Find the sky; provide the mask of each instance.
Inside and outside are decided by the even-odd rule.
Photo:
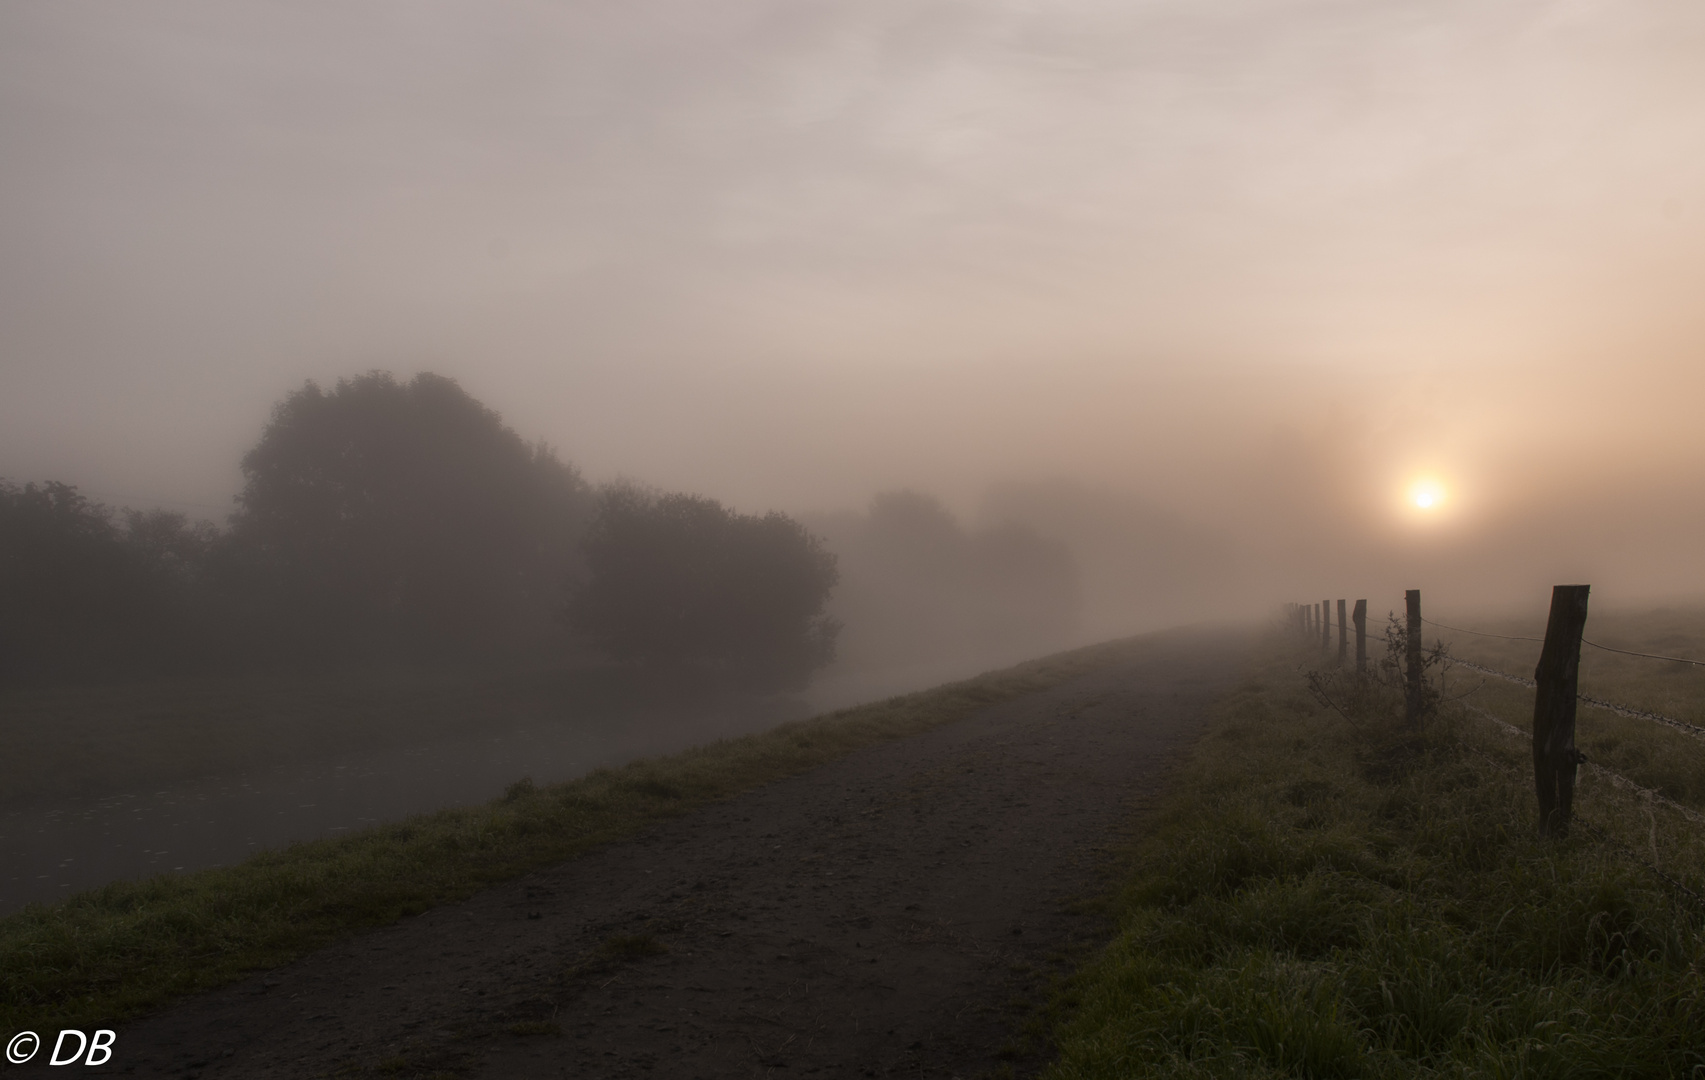
[[[297,387],[373,369],[450,374],[528,438],[544,438],[595,482],[622,477],[715,496],[745,509],[833,513],[899,487],[935,493],[968,518],[1053,512],[1122,611],[1142,607],[1143,588],[1113,589],[1121,550],[1143,564],[1141,582],[1212,581],[1172,592],[1165,619],[1361,589],[1383,595],[1425,582],[1458,604],[1515,602],[1557,579],[1593,580],[1628,601],[1705,594],[1696,538],[1705,523],[1705,9],[1693,0],[1344,2],[1301,0],[807,0],[102,4],[44,0],[0,7],[0,478],[71,481],[104,500],[222,517],[273,402]],[[1437,489],[1432,509],[1413,505],[1421,483]]]

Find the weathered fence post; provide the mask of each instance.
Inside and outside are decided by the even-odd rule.
[[[1540,836],[1566,836],[1571,821],[1573,791],[1579,763],[1584,760],[1574,745],[1579,661],[1590,585],[1560,585],[1554,587],[1545,640],[1535,674],[1536,690],[1533,729],[1533,747]]]
[[[1405,705],[1406,720],[1411,729],[1418,728],[1421,721],[1423,690],[1423,666],[1421,636],[1420,590],[1406,590],[1406,682]]]
[[[1356,671],[1359,676],[1366,676],[1366,618],[1367,602],[1364,598],[1356,602],[1353,616],[1356,632]]]
[[[1320,605],[1322,614],[1321,629],[1321,646],[1323,650],[1330,648],[1331,621],[1330,602],[1324,599]]]
[[[1338,662],[1337,666],[1342,669],[1345,665],[1347,657],[1348,640],[1347,635],[1348,631],[1346,615],[1346,600],[1340,598],[1337,602],[1338,633],[1339,641]]]

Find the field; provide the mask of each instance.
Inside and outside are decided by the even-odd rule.
[[[1459,667],[1445,678],[1447,699],[1422,733],[1405,732],[1398,693],[1340,678],[1327,682],[1328,702],[1309,693],[1303,673],[1330,668],[1330,658],[1292,640],[1225,702],[1130,858],[1115,904],[1120,930],[1112,944],[1061,993],[1055,1080],[1108,1077],[1697,1076],[1705,1062],[1705,834],[1679,810],[1587,772],[1577,793],[1577,827],[1564,842],[1537,840],[1529,745],[1468,707],[1474,704],[1525,730],[1531,721],[1532,692]],[[1705,811],[1705,746],[1676,730],[1583,708],[1579,740],[1588,757],[1696,812]],[[1699,669],[1586,650],[1581,692],[1697,721],[1705,711]],[[1695,613],[1590,618],[1587,638],[1623,648],[1705,658],[1705,620]],[[1539,644],[1481,639],[1441,630],[1457,654],[1511,673],[1531,675]],[[1535,634],[1533,626],[1461,624],[1505,634]]]

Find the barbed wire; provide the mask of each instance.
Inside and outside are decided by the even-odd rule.
[[[1644,798],[1664,804],[1695,823],[1705,825],[1705,815],[1670,799],[1654,789],[1648,788],[1613,770],[1592,762],[1582,762],[1589,772],[1607,779],[1612,785],[1639,795]],[[1465,703],[1464,709],[1489,721],[1511,736],[1525,740],[1530,739],[1530,735],[1480,706]]]
[[[1447,625],[1423,617],[1422,621],[1439,628],[1472,635],[1506,640],[1536,642],[1543,643],[1544,639],[1531,637],[1496,634],[1466,629]]]
[[[1614,851],[1641,866],[1675,890],[1705,909],[1705,897],[1691,887],[1668,874],[1655,864],[1621,842],[1590,820],[1577,813],[1572,817]],[[1705,821],[1702,816],[1624,778],[1610,770],[1585,763],[1588,767],[1611,778],[1613,783],[1620,779],[1624,784],[1664,802],[1696,821]],[[1463,743],[1464,747],[1505,772],[1520,774],[1520,770],[1469,744]],[[1527,737],[1520,730],[1484,710],[1469,706],[1504,729],[1520,737]]]
[[[1697,667],[1705,667],[1705,662],[1690,659],[1652,654],[1616,648],[1599,644],[1583,638],[1582,643],[1604,651],[1631,656],[1664,661],[1676,662]]]
[[[1705,728],[1691,723],[1646,710],[1634,708],[1577,693],[1577,701],[1632,718],[1643,719],[1669,726],[1698,738],[1705,738]]]
[[[1705,741],[1705,727],[1649,710],[1641,709],[1577,693],[1578,702],[1627,717],[1659,723]],[[1537,688],[1536,680],[1512,674],[1458,657],[1451,657],[1451,663],[1530,689]],[[1366,633],[1367,638],[1390,643],[1391,639],[1377,633]],[[1459,629],[1423,619],[1440,628],[1452,630]],[[1629,654],[1649,657],[1652,654]],[[1660,659],[1678,659],[1658,657]]]
[[[1575,698],[1581,703],[1631,718],[1641,719],[1665,725],[1697,738],[1705,739],[1705,727],[1648,710],[1640,709],[1578,693]],[[1514,675],[1458,658],[1453,658],[1453,662],[1472,670],[1532,689],[1538,686],[1534,680]]]
[[[1705,910],[1705,896],[1626,845],[1589,819],[1577,812],[1573,819],[1612,850],[1640,866],[1700,908]],[[1590,774],[1603,778],[1612,785],[1654,804],[1662,804],[1695,824],[1705,825],[1705,815],[1681,804],[1610,769],[1582,759],[1580,763]],[[1645,710],[1637,710],[1577,693],[1577,700],[1585,704],[1629,716],[1662,723],[1696,736],[1705,737],[1705,728]],[[1488,720],[1509,735],[1525,740],[1531,736],[1480,706],[1463,702],[1463,708]],[[1535,681],[1454,657],[1451,661],[1473,670],[1531,688],[1537,687]],[[1475,747],[1463,742],[1464,747],[1506,771],[1520,771]],[[1604,650],[1662,660],[1682,659],[1618,650],[1584,641]],[[1422,619],[1439,628],[1472,634],[1477,633]],[[1383,635],[1364,632],[1364,637],[1389,643],[1393,640]],[[1544,641],[1539,639],[1483,634],[1510,640]],[[1680,661],[1705,666],[1695,661]]]
[[[1697,667],[1705,667],[1705,661],[1659,654],[1653,654],[1604,645],[1582,637],[1582,644],[1604,651],[1635,657],[1680,663]],[[1498,634],[1453,626],[1423,617],[1421,621],[1438,628],[1471,635],[1502,640],[1544,643],[1544,638],[1519,635]]]
[[[1463,666],[1481,673],[1489,675],[1529,688],[1536,688],[1537,684],[1535,680],[1514,675],[1453,656],[1453,663]]]

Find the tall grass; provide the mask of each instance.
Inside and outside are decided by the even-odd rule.
[[[356,833],[261,854],[237,866],[114,884],[0,919],[0,1030],[42,1030],[122,1019],[185,994],[221,985],[252,971],[277,966],[347,935],[395,921],[637,832],[656,821],[814,767],[868,745],[917,733],[966,716],[977,708],[1039,690],[1115,661],[1142,638],[1068,652],[943,687],[841,712],[546,787],[519,782],[493,803],[426,815]]]
[[[1135,850],[1117,904],[1119,935],[1069,986],[1050,1080],[1111,1077],[1685,1077],[1705,1075],[1705,912],[1621,850],[1583,828],[1561,843],[1537,839],[1528,747],[1449,703],[1423,733],[1405,733],[1396,694],[1340,683],[1333,709],[1308,695],[1297,665],[1322,663],[1319,652],[1288,655],[1276,642],[1274,659],[1227,699]],[[1672,876],[1705,893],[1705,848],[1682,826],[1615,788],[1586,783],[1577,806],[1589,821],[1636,821]]]

